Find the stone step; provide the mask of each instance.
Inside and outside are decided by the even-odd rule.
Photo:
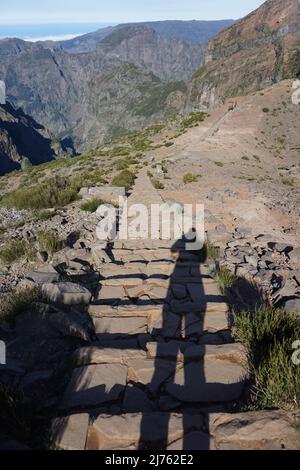
[[[148,413],[125,414],[117,416],[109,415],[101,415],[97,418],[89,429],[86,446],[86,450],[128,450],[149,449],[163,449],[180,439],[182,439],[184,435],[196,430],[202,431],[204,425],[204,421],[202,415],[184,415],[169,413],[154,412]]]
[[[178,347],[176,358],[176,349],[173,345],[164,346],[160,344],[156,346],[156,358],[146,358],[145,351],[130,349],[121,351],[117,348],[110,347],[106,349],[95,345],[90,348],[82,348],[76,352],[73,358],[75,363],[87,365],[77,367],[74,371],[60,406],[61,409],[80,409],[98,406],[118,400],[122,400],[123,393],[128,384],[142,385],[153,396],[157,396],[163,388],[168,395],[183,403],[219,403],[232,402],[239,399],[243,390],[246,373],[244,364],[245,360],[245,353],[239,345],[206,346],[193,346],[187,347],[181,360],[176,360],[181,353]],[[151,348],[148,344],[148,352]]]
[[[127,380],[127,366],[120,364],[101,364],[97,365],[90,365],[76,368],[73,373],[62,400],[60,404],[60,410],[80,409],[96,406],[119,399],[120,395],[125,391]]]
[[[139,348],[131,349],[125,349],[119,348],[120,344],[116,341],[116,346],[114,349],[112,341],[111,347],[103,347],[103,343],[93,343],[93,346],[84,347],[77,349],[72,356],[73,364],[77,367],[86,365],[101,364],[112,364],[114,363],[127,365],[129,360],[136,359],[146,359],[148,354],[144,350]]]
[[[148,329],[147,323],[147,319],[143,317],[122,317],[118,318],[110,317],[105,317],[101,318],[94,318],[95,332],[99,340],[109,338],[111,335],[115,338],[127,336],[132,335],[137,335],[147,333]]]
[[[93,317],[99,317],[97,318],[106,317],[117,317],[115,318],[124,317],[147,317],[151,314],[161,314],[162,310],[162,307],[158,305],[139,305],[127,305],[121,306],[103,305],[95,304],[91,303],[88,308],[88,313]]]
[[[156,305],[134,306],[136,305],[114,307],[110,305],[90,305],[88,311],[93,318],[95,327],[96,333],[101,335],[118,334],[121,336],[146,332],[154,336],[161,336],[169,338],[187,338],[191,337],[199,339],[206,333],[218,333],[229,329],[229,322],[227,310],[222,311],[216,308],[212,310],[208,307],[206,312],[179,314],[175,314],[168,310],[168,306]]]
[[[300,435],[296,428],[295,418],[289,413],[283,411],[271,410],[269,411],[256,411],[236,413],[209,413],[204,416],[200,414],[165,412],[125,413],[117,415],[100,413],[95,421],[91,419],[88,413],[80,413],[54,419],[52,425],[52,436],[57,447],[64,450],[128,450],[132,451],[140,449],[177,451],[218,450],[300,450]]]
[[[205,355],[205,359],[214,360],[222,360],[233,361],[231,363],[246,364],[247,360],[246,350],[240,343],[236,343],[219,345],[197,345],[192,342],[175,341],[163,342],[153,342],[153,341],[146,344],[147,353],[147,357],[151,359],[159,358],[177,360],[178,362],[201,361]]]

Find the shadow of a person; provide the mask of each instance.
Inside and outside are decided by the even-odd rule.
[[[199,385],[194,389],[195,381],[199,384],[205,384],[204,360],[197,361],[196,366],[197,377],[193,377],[189,359],[185,354],[185,346],[197,343],[203,332],[204,315],[206,308],[204,287],[202,282],[201,263],[202,253],[186,250],[186,243],[191,241],[189,235],[175,242],[170,250],[173,256],[177,257],[175,267],[170,279],[168,290],[162,306],[162,327],[159,333],[160,337],[157,344],[154,373],[149,387],[151,391],[151,384],[157,384],[161,378],[160,370],[163,358],[165,358],[166,344],[173,340],[172,351],[172,356],[168,357],[169,369],[169,374],[167,383],[168,391],[177,390],[182,398],[182,406],[175,411],[182,414],[183,450],[194,450],[188,436],[187,430],[191,430],[191,414],[184,413],[184,405],[194,402],[195,391],[199,390]],[[164,437],[156,445],[159,445],[159,450],[165,450],[168,446],[170,412],[162,412],[159,421],[160,431],[159,435]],[[144,449],[149,435],[151,424],[153,430],[153,420],[150,420],[149,414],[145,413],[142,417],[139,448]],[[175,336],[170,337],[169,318],[173,311],[176,304],[176,313],[180,318],[180,325]],[[189,293],[190,287],[197,290],[196,296],[201,300],[201,314],[197,317],[193,307],[197,304],[193,301],[194,293]],[[209,449],[209,436],[202,433],[201,440],[198,444],[203,450]],[[175,375],[178,368],[183,366],[183,383],[175,384]],[[157,394],[164,394],[166,385],[162,385]],[[177,363],[179,355],[183,356],[183,364]],[[193,275],[193,284],[190,282]]]

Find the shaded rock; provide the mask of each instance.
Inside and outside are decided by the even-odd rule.
[[[85,448],[89,422],[89,415],[85,413],[76,414],[61,418],[57,418],[53,420],[52,427],[52,436],[55,443],[58,448],[65,450],[84,450]]]
[[[210,434],[214,436],[215,440],[216,448],[220,450],[281,450],[286,449],[295,450],[300,448],[300,436],[288,414],[278,411],[260,411],[256,412],[249,412],[233,414],[211,414],[209,417],[209,424]]]
[[[45,283],[55,283],[59,282],[61,276],[57,273],[45,272],[33,272],[27,275],[27,279],[37,284],[41,285]]]
[[[288,254],[289,253],[293,250],[293,246],[289,245],[285,243],[272,242],[268,242],[268,246],[272,251],[276,251],[280,253],[284,253]]]
[[[291,261],[291,262],[296,264],[300,263],[300,248],[294,248],[293,250],[288,253],[289,258]]]
[[[245,256],[245,262],[251,266],[255,268],[257,268],[258,264],[258,258],[254,256]]]
[[[183,434],[193,430],[201,430],[203,425],[203,418],[200,416],[174,414],[166,413],[154,412],[152,413],[125,414],[120,416],[100,415],[95,421],[90,429],[87,444],[87,450],[137,450],[142,442],[143,448],[161,448],[166,444],[171,443],[182,438]]]
[[[148,320],[148,332],[152,335],[162,335],[165,337],[175,338],[180,336],[180,325],[181,321],[179,316],[174,314],[170,312],[163,312],[161,307],[159,310],[150,314]]]
[[[129,361],[128,366],[128,382],[140,383],[144,385],[148,388],[151,393],[157,393],[162,383],[166,381],[174,372],[176,365],[172,362],[165,360],[153,360],[149,359],[145,360],[139,360],[135,360]]]
[[[99,338],[103,335],[103,337],[110,334],[121,337],[121,336],[142,334],[147,332],[147,323],[145,317],[126,317],[114,318],[104,317],[102,318],[94,318],[95,331]]]
[[[167,451],[198,451],[211,450],[215,450],[215,447],[213,439],[211,439],[209,435],[201,431],[196,431],[187,434],[184,438],[177,440],[167,447]]]
[[[282,305],[287,312],[291,313],[295,313],[300,314],[300,297],[298,298],[294,298],[286,300],[284,300]]]
[[[230,360],[221,359],[217,361],[211,361],[204,357],[203,361],[186,364],[185,367],[177,371],[173,380],[166,384],[166,390],[170,395],[183,402],[197,403],[210,402],[222,402],[238,400],[241,395],[244,385],[244,376],[245,372],[243,367],[237,364],[233,364]]]
[[[49,316],[50,324],[58,331],[64,336],[69,336],[79,338],[85,341],[89,342],[93,340],[95,333],[94,326],[88,316],[83,312],[77,312],[76,310],[72,310],[68,313],[64,312],[50,313]]]
[[[126,388],[123,401],[122,406],[123,411],[127,413],[142,412],[147,412],[152,411],[154,407],[152,401],[148,398],[146,393],[139,388],[129,384]]]
[[[89,304],[91,298],[91,294],[89,290],[82,286],[68,282],[61,282],[57,284],[51,284],[47,283],[42,286],[42,293],[45,298],[50,302],[56,303],[60,303],[66,305],[72,305]]]
[[[91,365],[78,368],[74,371],[60,406],[61,409],[69,409],[77,407],[94,406],[118,399],[125,388],[126,384],[127,370],[126,366],[118,364],[102,364],[100,365]]]

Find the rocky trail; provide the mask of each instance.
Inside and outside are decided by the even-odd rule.
[[[105,264],[99,270],[100,282],[93,297],[83,288],[60,283],[43,287],[50,301],[71,305],[85,303],[93,323],[94,334],[91,343],[75,350],[73,354],[74,369],[59,406],[60,414],[54,421],[54,432],[57,446],[64,449],[111,450],[165,449],[170,450],[241,449],[269,449],[298,448],[299,436],[286,414],[279,411],[259,412],[241,412],[247,382],[246,355],[243,345],[234,342],[231,333],[231,318],[228,306],[207,266],[200,262],[199,254],[185,250],[184,239],[174,243],[164,241],[132,240],[126,242],[116,241],[110,255],[113,261]],[[138,177],[128,203],[152,204],[161,202],[160,196],[143,170]]]
[[[43,417],[50,425],[55,446],[62,449],[111,450],[165,449],[169,450],[278,449],[300,449],[299,432],[296,428],[297,416],[281,410],[249,411],[246,404],[250,386],[246,347],[234,340],[231,300],[222,294],[214,277],[216,262],[202,263],[200,253],[185,250],[185,240],[170,241],[156,240],[100,241],[96,235],[97,216],[80,211],[81,200],[63,208],[49,221],[40,222],[32,221],[8,230],[8,237],[31,238],[36,230],[55,230],[63,241],[63,248],[52,255],[41,252],[36,264],[24,261],[5,270],[0,278],[3,292],[37,287],[41,294],[27,309],[16,316],[14,325],[0,323],[0,337],[7,346],[7,365],[0,367],[0,383],[19,388],[36,408],[33,413]],[[202,125],[175,140],[174,146],[157,150],[147,157],[149,161],[139,172],[128,200],[128,207],[141,203],[150,209],[151,204],[205,202],[205,230],[208,244],[220,248],[218,264],[236,275],[239,280],[234,287],[235,304],[247,309],[256,304],[252,289],[248,289],[253,280],[275,301],[290,311],[299,311],[299,251],[295,231],[272,230],[273,221],[265,210],[259,212],[253,202],[239,200],[244,190],[228,182],[226,169],[211,162],[224,157],[224,145],[231,149],[232,134],[225,130],[234,120],[243,118],[243,106],[229,112],[227,105],[215,111]],[[123,190],[107,186],[82,188],[81,194],[84,201],[99,198],[115,204]],[[166,188],[159,191],[154,188],[149,165],[158,169],[167,159],[175,165],[167,164],[169,177],[160,176]],[[16,442],[0,439],[0,448],[32,448],[32,442],[21,437]],[[182,185],[182,174],[193,169],[197,175],[200,167],[204,176],[190,186]],[[21,212],[2,209],[1,215],[7,219],[22,216]],[[259,215],[262,223],[254,224],[252,214]],[[212,164],[220,173],[211,171]]]

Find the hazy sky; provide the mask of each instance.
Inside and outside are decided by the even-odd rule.
[[[184,20],[197,19],[209,20],[216,19],[241,18],[262,4],[264,0],[0,0],[0,24],[5,24],[73,22],[96,22],[107,23],[130,22],[148,20],[180,19]]]

